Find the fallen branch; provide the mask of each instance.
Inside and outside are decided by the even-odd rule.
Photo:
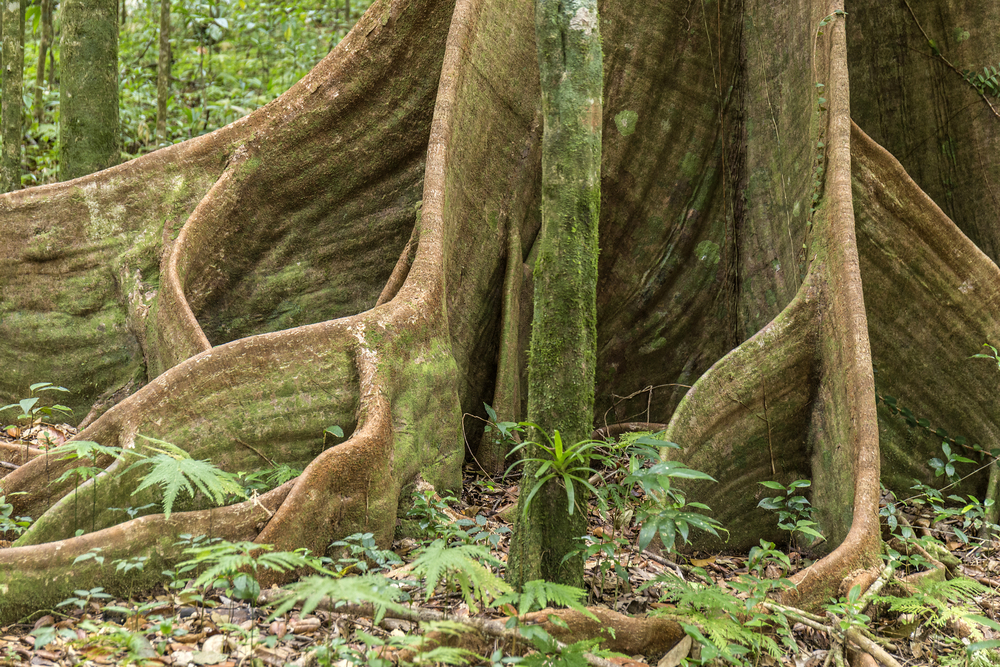
[[[431,610],[413,608],[415,609],[384,609],[384,617],[415,622],[434,622],[447,621],[462,624],[489,636],[513,640],[526,641],[519,628],[506,628],[506,619],[487,619],[464,616],[459,616]],[[324,598],[317,604],[316,609],[332,612],[364,617],[375,617],[374,605],[352,603]],[[273,588],[262,591],[257,603],[264,606],[276,603],[288,596],[288,591]],[[589,653],[583,653],[587,663],[593,667],[618,667],[616,663]],[[569,645],[554,639],[558,651],[564,651]]]
[[[817,631],[826,633],[833,641],[840,634],[831,626],[815,621],[817,617],[802,610],[772,602],[764,602],[763,606],[773,612],[780,613]],[[899,662],[877,643],[865,636],[858,628],[850,627],[843,634],[845,640],[852,642],[864,651],[870,654],[877,660],[888,667],[902,667]]]

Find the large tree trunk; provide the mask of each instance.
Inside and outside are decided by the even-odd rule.
[[[24,0],[17,2],[8,2],[3,4],[2,13],[3,37],[2,44],[4,68],[2,78],[2,124],[3,156],[0,165],[0,190],[7,192],[20,189],[23,117],[23,68]]]
[[[60,80],[60,180],[70,180],[117,164],[121,158],[118,97],[118,0],[65,0],[61,7],[61,45],[60,54],[63,67]]]
[[[333,538],[363,529],[389,539],[398,507],[418,477],[444,488],[457,486],[463,452],[462,415],[499,395],[516,407],[526,328],[512,321],[531,295],[531,276],[516,267],[534,263],[540,200],[540,100],[531,4],[509,0],[394,0],[375,5],[337,49],[282,98],[221,130],[83,179],[4,195],[0,255],[0,401],[15,401],[31,381],[50,380],[73,388],[76,413],[98,417],[79,436],[122,447],[142,446],[137,434],[163,438],[229,470],[256,468],[268,460],[308,465],[302,476],[254,502],[211,511],[194,502],[167,520],[156,514],[123,524],[108,511],[74,517],[70,489],[48,486],[64,464],[37,458],[0,481],[17,513],[41,518],[13,547],[0,552],[0,624],[90,585],[123,585],[91,561],[72,566],[73,557],[99,544],[115,555],[144,552],[171,561],[170,534],[206,532],[322,552]],[[847,571],[877,559],[880,458],[890,487],[906,488],[940,444],[888,413],[876,413],[876,388],[906,401],[914,413],[984,446],[994,443],[1000,408],[981,388],[996,381],[988,364],[965,360],[999,331],[1000,275],[995,262],[997,140],[988,104],[923,46],[907,6],[847,9],[823,0],[716,2],[606,0],[600,7],[605,62],[595,422],[666,422],[688,461],[721,481],[689,488],[691,499],[708,500],[738,550],[778,536],[775,518],[757,507],[760,480],[810,478],[827,556],[803,573],[796,595],[802,605],[824,599]],[[959,4],[910,0],[924,30],[937,34],[959,24],[974,36],[958,45],[934,38],[962,66],[1000,61],[998,10],[990,0]],[[96,482],[103,506],[143,505],[148,497],[129,497],[139,474],[114,461]],[[944,135],[957,137],[960,163],[933,154]],[[347,440],[324,450],[323,428],[344,426]],[[76,523],[99,531],[73,539]],[[913,103],[887,93],[894,81]]]
[[[596,0],[567,5],[559,0],[538,0],[535,4],[535,26],[543,117],[541,219],[534,270],[534,305],[528,367],[528,420],[535,425],[529,435],[537,444],[557,433],[566,447],[589,439],[593,426],[597,310],[596,301],[600,193],[602,94],[602,58]],[[530,444],[521,480],[517,516],[508,559],[508,580],[519,589],[528,581],[541,579],[582,587],[584,560],[580,541],[587,532],[587,488],[563,476],[548,480],[530,503],[543,458],[550,458],[540,446]]]

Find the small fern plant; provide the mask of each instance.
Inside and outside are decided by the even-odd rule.
[[[142,466],[151,466],[149,473],[144,476],[132,495],[154,486],[160,487],[163,497],[162,506],[165,517],[169,518],[178,495],[182,491],[186,492],[192,499],[199,490],[217,506],[223,504],[228,495],[246,499],[246,494],[236,475],[224,471],[207,461],[195,460],[184,450],[168,442],[150,437],[138,435],[150,443],[149,449],[157,453],[153,456],[145,457],[130,466],[127,471]]]

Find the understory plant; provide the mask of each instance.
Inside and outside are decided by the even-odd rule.
[[[791,532],[794,538],[797,534],[809,536],[814,544],[824,539],[823,535],[816,529],[817,524],[812,519],[813,507],[805,496],[797,493],[799,489],[804,489],[811,486],[811,480],[795,480],[786,486],[776,481],[770,480],[758,483],[766,488],[782,492],[782,495],[765,498],[758,503],[758,507],[774,511],[778,514],[778,528]]]

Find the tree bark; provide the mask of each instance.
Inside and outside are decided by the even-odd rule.
[[[44,110],[43,88],[45,81],[46,61],[51,40],[50,5],[51,0],[41,0],[40,19],[41,28],[40,32],[34,94],[33,113],[36,122],[41,122]]]
[[[600,187],[602,97],[603,86],[600,35],[596,0],[567,5],[557,0],[538,0],[534,7],[543,119],[541,221],[534,271],[534,308],[528,368],[528,420],[536,425],[531,436],[537,444],[558,430],[566,447],[589,439],[593,424],[597,305],[596,300]],[[519,510],[508,562],[508,579],[519,589],[527,580],[542,579],[583,587],[582,538],[587,532],[587,488],[575,483],[575,508],[567,504],[567,490],[562,479],[550,479],[530,505],[527,501],[541,462],[527,463],[520,483]],[[527,449],[529,458],[548,457],[534,444]]]
[[[20,189],[23,115],[23,27],[24,0],[3,4],[2,14],[3,36],[3,63],[2,118],[3,158],[0,170],[0,188],[4,193]]]
[[[245,505],[213,510],[192,501],[161,524],[156,514],[123,524],[113,512],[72,514],[72,489],[47,486],[65,464],[31,460],[0,480],[17,513],[38,519],[13,548],[0,550],[0,624],[95,585],[127,591],[127,583],[89,562],[72,565],[73,555],[101,543],[118,555],[154,552],[165,563],[176,557],[160,534],[214,530],[225,515],[227,534],[320,553],[335,538],[362,530],[389,541],[400,505],[420,477],[441,489],[457,487],[463,453],[462,414],[479,413],[498,391],[498,360],[503,357],[508,394],[517,327],[503,324],[504,285],[519,257],[531,267],[539,256],[541,182],[540,95],[531,7],[515,0],[391,0],[368,12],[341,45],[284,96],[226,128],[76,181],[9,193],[0,200],[0,367],[0,404],[16,402],[31,381],[52,380],[77,392],[67,402],[81,415],[100,415],[79,437],[131,448],[140,434],[168,440],[231,471],[258,468],[266,458],[306,467],[263,515]],[[604,70],[594,423],[664,422],[686,461],[720,481],[685,488],[732,532],[728,544],[702,538],[699,547],[734,550],[784,538],[773,515],[758,508],[760,481],[810,478],[823,541],[794,594],[803,608],[825,600],[848,572],[878,558],[878,480],[905,491],[940,447],[940,438],[882,408],[889,393],[935,425],[987,447],[997,439],[1000,405],[981,389],[996,382],[995,367],[968,358],[1000,332],[1000,272],[991,253],[1000,206],[991,194],[1000,165],[995,119],[978,93],[932,54],[906,6],[850,7],[819,0],[717,2],[601,2]],[[944,55],[961,67],[1000,61],[1000,16],[993,0],[945,3],[909,0],[924,31],[940,36]],[[130,495],[139,478],[115,461],[96,482],[112,507],[156,500]],[[323,428],[342,425],[346,441],[324,447]],[[961,492],[982,493],[986,471],[968,479]],[[75,521],[99,531],[74,539]],[[954,135],[956,153],[940,152]]]
[[[61,55],[63,70],[60,80],[60,180],[70,180],[118,164],[121,154],[118,100],[118,43],[117,0],[65,0],[62,6]]]
[[[169,95],[169,84],[171,68],[171,49],[170,44],[171,22],[170,14],[171,8],[170,0],[160,0],[159,45],[159,51],[157,73],[157,102],[156,133],[157,141],[162,143],[167,141],[167,102]]]

